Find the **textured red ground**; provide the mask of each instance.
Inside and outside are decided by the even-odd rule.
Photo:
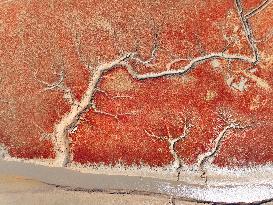
[[[158,46],[152,66],[146,66],[137,61],[129,61],[134,70],[140,73],[159,72],[169,69],[177,69],[188,64],[191,59],[211,53],[224,52],[228,54],[238,54],[252,57],[252,51],[242,25],[234,1],[227,0],[153,1],[77,1],[45,1],[31,0],[23,1],[15,0],[10,2],[0,1],[0,141],[8,150],[11,156],[22,158],[55,158],[54,147],[51,137],[55,125],[70,108],[68,100],[64,99],[62,89],[46,89],[60,79],[60,72],[64,73],[64,83],[79,101],[87,88],[89,76],[93,72],[85,67],[85,62],[94,67],[101,63],[110,62],[125,52],[137,52],[142,59],[150,58],[153,45]],[[246,129],[232,130],[224,140],[214,163],[220,166],[240,166],[269,163],[273,161],[273,142],[272,138],[273,128],[273,96],[272,92],[273,80],[272,68],[273,62],[272,24],[273,6],[272,3],[249,19],[259,52],[260,58],[255,68],[255,73],[244,72],[252,66],[250,63],[234,60],[229,62],[223,59],[212,60],[199,64],[190,72],[182,76],[172,76],[141,80],[134,79],[123,66],[119,66],[103,75],[94,94],[94,102],[96,109],[91,108],[81,116],[77,130],[69,135],[73,161],[81,163],[132,164],[146,164],[154,166],[163,166],[171,163],[173,159],[166,140],[159,140],[151,137],[145,131],[151,132],[159,136],[167,135],[178,136],[183,132],[185,120],[192,125],[187,138],[176,143],[176,151],[185,164],[195,164],[199,155],[212,149],[215,139],[227,124],[234,121],[242,125],[251,126]],[[249,13],[264,1],[242,1],[244,12]],[[244,78],[248,80],[246,90],[241,91],[231,86],[229,81],[232,77],[234,85]],[[178,58],[187,58],[167,67],[168,63]]]

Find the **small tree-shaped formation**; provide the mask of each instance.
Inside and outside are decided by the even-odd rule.
[[[184,125],[183,130],[181,134],[177,136],[173,136],[170,131],[170,129],[168,126],[166,127],[167,131],[167,133],[168,134],[159,136],[150,131],[144,130],[146,134],[156,140],[165,141],[167,142],[169,147],[169,151],[173,158],[172,167],[173,170],[177,172],[178,172],[178,177],[179,177],[181,166],[182,168],[183,163],[181,159],[177,153],[176,147],[177,143],[183,140],[189,135],[189,131],[192,126],[185,118],[184,122]],[[181,121],[182,123],[182,120]]]
[[[204,178],[205,180],[205,184],[207,181],[207,174],[206,167],[207,165],[212,163],[217,155],[219,153],[222,146],[223,142],[228,136],[231,131],[238,130],[243,130],[251,128],[253,126],[250,124],[246,124],[240,123],[234,120],[229,120],[223,119],[226,123],[226,125],[220,132],[216,138],[214,139],[212,148],[208,151],[203,154],[199,155],[198,158],[197,164],[201,173],[201,178]]]

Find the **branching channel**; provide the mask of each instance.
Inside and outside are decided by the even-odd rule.
[[[189,134],[189,130],[191,127],[191,125],[185,120],[183,131],[183,133],[179,136],[173,137],[170,132],[169,128],[167,126],[167,135],[159,136],[156,135],[152,132],[145,130],[144,130],[147,135],[154,139],[162,141],[168,141],[169,151],[173,158],[174,159],[172,163],[172,169],[177,172],[179,178],[179,170],[182,166],[183,164],[181,158],[178,156],[176,148],[176,144],[181,141],[185,139],[188,135]]]
[[[221,149],[222,143],[227,136],[229,131],[235,130],[237,129],[242,130],[250,127],[249,125],[245,126],[243,126],[237,123],[233,122],[230,123],[230,124],[223,128],[223,130],[222,130],[214,141],[214,145],[213,145],[212,149],[205,153],[199,156],[197,164],[201,172],[201,177],[206,179],[204,180],[207,181],[207,179],[205,167],[208,163],[212,163],[215,158]]]
[[[143,74],[137,73],[133,68],[130,62],[132,61],[136,61],[144,65],[148,66],[155,60],[158,49],[158,34],[156,33],[154,37],[154,44],[151,50],[151,58],[147,60],[140,59],[138,53],[134,52],[129,52],[110,62],[97,65],[92,68],[88,60],[82,56],[82,52],[80,38],[80,34],[76,32],[74,36],[74,43],[76,48],[76,52],[82,63],[90,73],[88,86],[83,96],[80,101],[75,100],[73,95],[69,88],[67,88],[63,82],[64,77],[64,73],[61,72],[59,81],[53,84],[42,83],[46,85],[47,89],[61,89],[72,106],[70,112],[65,114],[58,124],[55,125],[55,131],[53,134],[53,140],[56,152],[55,165],[58,166],[66,166],[71,160],[71,156],[68,135],[71,130],[76,126],[83,113],[88,111],[91,108],[96,108],[94,101],[94,96],[99,82],[101,78],[106,72],[119,66],[126,68],[128,72],[134,79],[142,80],[162,77],[167,76],[185,75],[192,71],[198,65],[214,59],[223,59],[228,61],[232,60],[243,61],[255,65],[259,60],[259,54],[253,34],[253,32],[248,21],[249,16],[255,14],[244,14],[240,0],[235,0],[235,4],[242,23],[244,28],[245,33],[253,53],[253,57],[237,54],[228,54],[224,52],[204,54],[198,57],[189,60],[187,65],[178,69],[167,69],[161,72],[151,72]],[[146,131],[147,134],[152,137],[161,140],[166,140],[169,145],[170,152],[174,158],[173,167],[177,171],[181,165],[181,161],[176,152],[175,147],[176,143],[184,139],[187,135],[189,127],[185,125],[184,129],[184,133],[180,136],[174,138],[169,134],[166,136],[155,136],[152,132]],[[216,145],[214,149],[203,157],[199,163],[201,167],[204,165],[208,158],[213,157],[219,148],[218,148],[227,131],[231,129],[238,129],[237,125],[233,124],[226,127],[220,134],[215,143]],[[171,67],[172,62],[166,65]],[[118,118],[114,114],[113,117]]]

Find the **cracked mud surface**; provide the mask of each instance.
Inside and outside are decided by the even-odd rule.
[[[138,2],[132,1],[76,1],[72,0],[60,1],[15,0],[11,1],[0,0],[0,157],[5,160],[18,160],[51,166],[66,167],[86,172],[99,169],[112,175],[111,167],[120,167],[124,170],[132,169],[153,171],[152,176],[157,177],[160,170],[164,170],[164,177],[174,174],[177,181],[189,171],[195,170],[201,178],[207,182],[207,169],[245,169],[258,166],[271,166],[273,159],[272,147],[273,119],[272,67],[273,63],[273,4],[271,0],[263,0],[247,1],[243,0],[225,1],[214,0],[202,1],[156,1],[142,0]]]

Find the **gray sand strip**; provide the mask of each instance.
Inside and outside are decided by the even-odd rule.
[[[269,184],[226,186],[199,186],[187,184],[180,182],[166,180],[153,178],[132,176],[115,176],[99,174],[83,173],[65,168],[49,167],[21,162],[7,161],[0,161],[0,174],[15,175],[22,176],[47,183],[71,188],[72,189],[76,189],[90,191],[99,191],[123,193],[157,194],[174,196],[174,197],[192,200],[220,202],[234,203],[237,202],[255,202],[269,200],[273,197],[273,183]]]

